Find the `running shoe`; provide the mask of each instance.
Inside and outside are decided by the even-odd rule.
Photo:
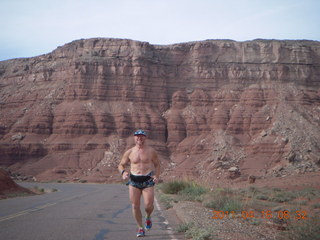
[[[152,228],[152,224],[151,217],[147,218],[145,220],[145,227],[148,231],[149,230]]]
[[[145,236],[145,232],[144,228],[139,228],[137,232],[137,237],[144,237]]]

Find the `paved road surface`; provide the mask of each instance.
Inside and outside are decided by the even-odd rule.
[[[7,240],[103,240],[107,239],[118,240],[123,240],[136,239],[136,225],[131,213],[131,207],[128,197],[127,186],[119,184],[45,184],[36,183],[24,183],[23,186],[30,187],[37,186],[41,188],[52,189],[58,189],[58,191],[41,195],[0,200],[0,239]],[[156,240],[176,240],[184,239],[183,235],[174,233],[170,228],[166,219],[156,203],[156,206],[153,217],[153,229],[149,231],[144,239]]]

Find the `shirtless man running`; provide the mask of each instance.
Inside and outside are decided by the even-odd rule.
[[[160,162],[154,149],[145,145],[147,136],[146,132],[140,129],[134,133],[135,146],[125,152],[118,167],[123,180],[128,180],[129,190],[129,195],[132,206],[132,213],[138,225],[137,237],[142,237],[146,235],[142,221],[142,215],[140,207],[140,200],[142,195],[144,202],[146,215],[145,220],[145,229],[150,230],[152,226],[151,215],[154,208],[154,185],[158,183],[160,174]],[[130,172],[125,171],[125,166],[130,163]]]

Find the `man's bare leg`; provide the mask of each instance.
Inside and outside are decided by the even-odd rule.
[[[129,195],[132,206],[132,212],[135,219],[137,223],[140,228],[143,228],[142,217],[142,215],[140,207],[140,201],[142,193],[142,190],[141,190],[130,185],[129,186]]]
[[[143,188],[142,193],[144,201],[145,209],[147,215],[145,216],[149,219],[154,209],[154,187],[149,187],[144,189]]]

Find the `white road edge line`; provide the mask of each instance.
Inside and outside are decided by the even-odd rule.
[[[169,224],[169,223],[165,217],[163,215],[161,211],[161,209],[159,203],[155,197],[154,199],[155,205],[157,209],[160,213],[160,214],[165,220],[166,221],[162,222],[168,226]],[[172,229],[171,227],[167,227],[167,231],[166,229],[167,232],[170,236],[171,240],[178,240],[174,237],[173,232],[171,229]]]

